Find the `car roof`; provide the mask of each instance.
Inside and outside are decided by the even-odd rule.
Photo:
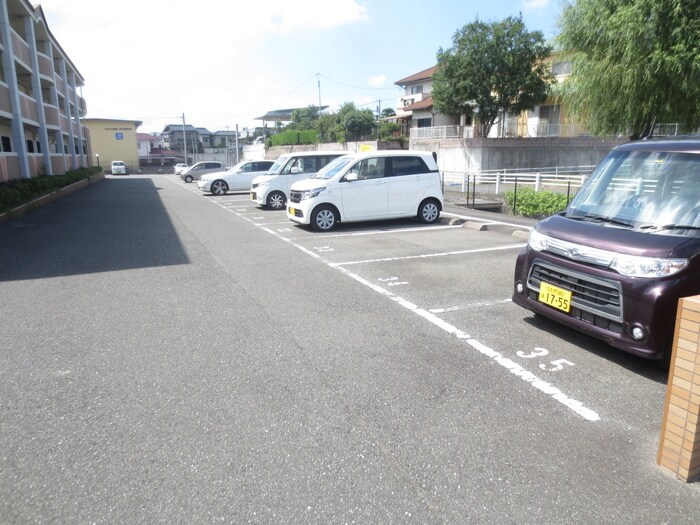
[[[700,152],[700,135],[685,135],[683,136],[675,136],[658,138],[631,142],[617,146],[614,150],[621,151],[631,151],[640,150],[653,151],[677,151],[681,152],[685,151]]]
[[[321,150],[317,150],[313,151],[292,152],[280,154],[278,158],[289,157],[294,156],[298,157],[311,156],[336,155],[345,155],[352,152],[347,150],[343,151],[337,151],[327,150],[329,151]]]
[[[433,153],[429,151],[413,150],[383,150],[379,151],[374,151],[350,153],[346,156],[355,159],[361,159],[371,157],[382,157],[415,156],[426,156],[433,157]]]

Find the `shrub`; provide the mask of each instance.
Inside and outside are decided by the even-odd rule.
[[[524,187],[518,189],[517,194],[513,191],[509,191],[505,193],[505,198],[507,206],[512,213],[526,217],[539,218],[554,214],[566,208],[567,204],[567,195],[549,191],[541,191],[537,192],[532,188]]]
[[[61,188],[100,172],[102,168],[96,167],[82,168],[61,175],[47,176],[41,176],[29,179],[18,179],[3,183],[0,183],[0,214],[16,207],[27,203],[35,199],[58,190]]]
[[[278,134],[270,136],[271,143],[273,146],[296,145],[302,145],[315,144],[317,141],[318,133],[314,130],[309,130],[301,131],[290,129]]]

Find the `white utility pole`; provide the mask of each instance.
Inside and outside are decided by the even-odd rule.
[[[188,164],[187,155],[187,141],[185,125],[185,115],[183,112],[182,117],[182,128],[183,134],[184,156],[184,163],[190,165]]]

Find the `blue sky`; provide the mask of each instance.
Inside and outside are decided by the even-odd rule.
[[[83,90],[89,117],[141,120],[140,132],[160,132],[166,124],[181,123],[183,112],[187,123],[214,131],[262,125],[256,118],[269,110],[317,105],[319,101],[335,110],[343,102],[353,102],[360,107],[395,107],[401,92],[394,82],[436,64],[437,49],[451,47],[453,35],[458,29],[477,18],[489,22],[521,13],[528,30],[541,30],[548,39],[556,34],[561,0],[402,0],[266,0],[260,1],[194,0],[45,0],[41,5],[53,34],[86,81]]]

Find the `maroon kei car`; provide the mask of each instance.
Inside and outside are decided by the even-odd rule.
[[[565,211],[538,222],[530,233],[528,245],[518,256],[515,269],[513,301],[523,307],[607,342],[614,347],[650,359],[661,359],[667,357],[672,345],[678,298],[700,294],[700,137],[677,137],[672,140],[652,140],[629,143],[613,149],[599,164],[573,199]]]

